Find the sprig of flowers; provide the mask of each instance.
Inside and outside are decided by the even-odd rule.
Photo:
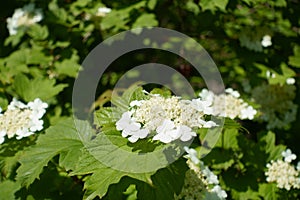
[[[7,26],[10,35],[16,35],[19,29],[24,28],[22,29],[26,28],[31,25],[41,21],[43,18],[43,14],[41,9],[35,9],[35,4],[31,3],[27,5],[26,4],[23,8],[19,8],[15,10],[13,16],[9,18],[7,18]]]
[[[179,97],[172,96],[170,97],[165,97],[158,95],[148,94],[148,99],[139,101],[135,100],[130,103],[129,111],[123,113],[121,119],[116,122],[116,129],[122,131],[122,137],[128,137],[128,140],[133,143],[150,135],[152,135],[154,140],[158,140],[164,143],[169,143],[176,140],[187,141],[191,140],[196,134],[194,129],[199,128],[209,128],[217,126],[216,122],[205,119],[206,115],[211,114],[212,109],[211,106],[212,102],[199,99],[201,98],[190,100],[184,100]]]
[[[218,126],[215,122],[207,119],[208,116],[227,117],[232,119],[236,118],[252,120],[257,112],[253,107],[249,105],[240,98],[240,94],[229,87],[224,94],[217,95],[207,89],[203,89],[200,93],[198,98],[190,100],[185,100],[180,97],[175,96],[167,97],[160,96],[159,94],[151,94],[146,92],[148,99],[142,100],[133,100],[129,106],[128,111],[124,112],[121,117],[116,123],[116,129],[122,132],[122,137],[128,137],[128,140],[133,143],[145,138],[149,136],[153,136],[152,140],[157,140],[165,143],[169,143],[176,140],[180,140],[184,142],[191,140],[192,138],[196,136],[196,129],[203,128],[210,128]]]
[[[213,93],[213,92],[206,89],[202,90],[199,95],[202,99],[212,101],[213,106],[212,104],[213,110],[212,115],[216,116],[227,117],[233,119],[238,118],[244,120],[242,119],[247,119],[252,120],[257,113],[257,111],[251,106],[242,99],[240,97],[240,92],[236,91],[231,88],[226,88],[225,93],[217,95]]]
[[[291,164],[292,160],[296,160],[296,155],[292,153],[290,149],[286,149],[288,150],[282,152],[282,156],[283,160],[279,159],[275,161],[271,159],[271,162],[267,164],[267,170],[265,173],[267,182],[274,182],[276,183],[278,188],[289,190],[292,188],[296,189],[300,189],[300,179],[299,175],[300,169],[300,162],[298,162],[298,164],[296,168]]]
[[[43,130],[43,120],[41,120],[46,111],[48,104],[43,102],[38,98],[31,102],[26,105],[20,101],[19,101],[14,98],[9,104],[7,109],[4,113],[0,115],[0,145],[4,142],[6,135],[9,139],[15,136],[18,140],[24,137],[27,137],[33,134],[37,131]],[[0,107],[0,114],[2,110]]]
[[[219,199],[226,199],[227,197],[227,193],[220,187],[218,177],[206,166],[205,166],[203,162],[198,159],[196,150],[191,148],[185,147],[184,148],[187,153],[188,154],[184,157],[188,159],[187,163],[190,169],[186,172],[185,181],[183,188],[181,192],[178,196],[175,196],[175,199],[203,199],[207,192],[215,194]]]

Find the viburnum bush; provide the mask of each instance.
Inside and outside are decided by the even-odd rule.
[[[299,87],[300,59],[300,0],[225,0],[175,1],[159,0],[126,1],[58,0],[41,1],[35,0],[14,0],[1,5],[0,42],[0,199],[178,199],[300,199],[299,132],[300,128],[298,106],[300,99]],[[97,45],[124,31],[131,30],[137,36],[143,33],[143,27],[161,27],[184,34],[201,45],[207,52],[215,63],[225,86],[217,91],[216,83],[203,77],[185,57],[196,48],[187,40],[180,49],[180,56],[164,50],[174,48],[178,38],[169,41],[166,35],[159,35],[162,42],[162,47],[146,38],[142,43],[158,47],[135,50],[117,57],[109,66],[96,66],[104,70],[100,76],[92,104],[81,109],[73,106],[76,80],[88,70],[81,64]],[[161,63],[171,68],[178,73],[166,78],[172,81],[168,84],[143,83],[143,73],[133,68],[146,63]],[[86,98],[84,88],[77,94],[83,102]],[[125,77],[131,84],[125,86],[117,83]],[[194,91],[191,96],[186,89],[187,81]],[[107,45],[107,58],[111,58],[113,53]],[[126,39],[118,35],[116,43]],[[206,60],[199,56],[199,60],[207,66]],[[158,78],[148,73],[152,80]],[[93,82],[92,76],[85,81]],[[91,75],[95,75],[95,71],[88,71]]]

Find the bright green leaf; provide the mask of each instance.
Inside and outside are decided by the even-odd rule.
[[[42,26],[38,24],[34,24],[30,26],[28,30],[28,35],[34,39],[37,40],[45,40],[48,36],[49,34],[47,26]]]
[[[16,199],[15,192],[16,192],[21,188],[20,184],[19,184],[16,182],[10,180],[6,180],[2,182],[1,180],[0,185],[0,192],[1,196],[0,199],[7,200],[12,200]]]
[[[115,170],[112,168],[104,165],[92,155],[89,151],[85,150],[76,167],[75,171],[72,172],[71,175],[78,175],[93,174],[87,178],[84,187],[86,190],[84,197],[84,199],[93,199],[97,196],[102,197],[106,194],[108,189],[111,184],[118,183],[122,177],[127,176],[146,182],[150,182],[150,175],[153,173],[141,173],[143,174],[135,173],[130,173],[122,171]]]
[[[66,87],[67,87],[67,84],[61,84],[55,85],[56,80],[52,79],[48,79],[36,78],[30,80],[24,75],[20,74],[15,77],[15,80],[13,86],[19,96],[27,102],[34,100],[35,98],[39,98],[44,101],[48,100],[56,95],[60,92]]]
[[[40,177],[38,176],[42,173],[43,169],[54,156],[60,154],[60,163],[64,168],[68,169],[74,169],[76,165],[81,154],[81,148],[83,147],[82,140],[86,138],[86,137],[90,138],[93,133],[89,127],[87,123],[76,120],[76,128],[74,125],[74,119],[69,119],[58,123],[58,124],[47,129],[45,135],[40,135],[35,145],[31,146],[25,151],[20,160],[21,165],[17,171],[17,180],[24,186],[29,186],[36,179]]]
[[[289,65],[293,65],[292,66],[300,68],[300,46],[296,45],[295,47],[294,45],[293,53],[294,51],[294,55],[289,57]]]
[[[271,183],[261,183],[263,184],[259,184],[259,192],[260,196],[264,198],[265,199],[279,199],[280,197],[277,193],[279,192],[279,188],[275,185],[277,184]]]
[[[221,11],[225,11],[227,5],[229,1],[230,0],[201,0],[199,3],[201,8],[202,8],[203,11],[207,10],[211,10],[213,13],[216,9],[217,11],[217,8],[221,10]]]
[[[132,28],[150,27],[153,27],[158,26],[158,22],[155,18],[157,17],[153,14],[142,14],[134,23],[132,26]]]

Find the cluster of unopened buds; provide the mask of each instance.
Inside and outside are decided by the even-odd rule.
[[[295,169],[294,165],[291,162],[296,159],[296,155],[292,153],[290,149],[286,149],[288,150],[282,152],[282,155],[283,159],[279,159],[275,161],[273,160],[269,163],[267,165],[267,170],[265,173],[267,182],[272,182],[276,183],[278,188],[289,190],[292,188],[296,189],[300,189],[300,179],[299,175],[300,171],[300,163],[299,161]]]
[[[219,125],[213,120],[208,120],[208,117],[228,117],[232,119],[236,118],[253,120],[256,110],[241,99],[239,93],[230,88],[225,90],[225,94],[216,95],[212,92],[205,89],[201,91],[198,98],[190,100],[186,100],[176,96],[164,97],[157,94],[150,94],[145,91],[148,95],[148,99],[142,100],[135,100],[131,102],[128,111],[124,112],[121,117],[116,123],[116,129],[122,132],[122,137],[128,137],[128,140],[133,143],[141,139],[151,136],[153,140],[157,140],[165,143],[169,143],[176,140],[180,140],[184,142],[191,140],[192,138],[196,136],[196,129],[203,128],[212,128]]]
[[[2,110],[0,107],[0,145],[4,142],[6,136],[8,138],[12,138],[16,135],[16,139],[20,139],[24,137],[27,137],[33,134],[37,131],[43,130],[43,120],[41,119],[45,113],[48,106],[48,104],[43,102],[38,98],[33,101],[28,103],[27,105],[15,99],[14,98],[8,106],[6,111],[1,115]]]

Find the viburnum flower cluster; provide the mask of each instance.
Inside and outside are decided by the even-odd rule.
[[[190,169],[186,172],[185,180],[183,188],[181,192],[178,196],[175,196],[175,199],[203,199],[204,196],[208,194],[205,193],[213,193],[220,199],[226,199],[227,197],[227,193],[220,187],[218,177],[206,166],[205,166],[203,162],[198,159],[196,150],[191,148],[185,147],[184,147],[187,153],[189,153],[185,156],[188,160],[187,163]]]
[[[300,189],[300,179],[299,175],[300,169],[300,161],[298,164],[296,168],[291,164],[292,161],[296,159],[296,155],[292,153],[290,149],[286,149],[288,150],[282,152],[283,160],[280,159],[275,161],[273,160],[269,163],[267,165],[267,170],[265,173],[267,182],[274,182],[276,183],[278,188],[289,190],[292,188],[296,189]]]
[[[228,117],[232,119],[236,118],[245,119],[253,119],[257,111],[241,99],[239,93],[230,88],[225,90],[225,94],[216,95],[212,92],[205,89],[201,91],[198,98],[190,100],[185,100],[177,96],[165,97],[155,94],[148,94],[149,99],[143,100],[135,100],[131,102],[128,111],[122,114],[122,116],[116,123],[117,130],[122,131],[122,137],[128,137],[129,141],[133,143],[150,135],[153,136],[152,140],[158,140],[164,143],[169,143],[178,139],[185,142],[190,140],[197,135],[196,134],[195,129],[202,128],[210,128],[218,126],[215,122],[207,119],[208,116]]]
[[[175,140],[188,141],[192,139],[196,134],[192,128],[203,128],[201,127],[210,128],[218,125],[214,122],[206,119],[204,117],[212,112],[211,102],[198,99],[188,100],[184,100],[179,97],[172,96],[167,98],[156,94],[149,94],[149,100],[131,101],[129,110],[123,114],[120,120],[116,124],[116,129],[122,131],[122,137],[128,137],[129,142],[135,142],[139,139],[146,138],[148,135],[153,134],[153,140],[158,140],[164,143],[169,143]]]
[[[26,28],[31,25],[41,21],[43,18],[43,14],[41,9],[35,9],[35,4],[31,3],[27,5],[26,4],[23,8],[19,8],[15,10],[13,15],[12,17],[7,19],[7,26],[10,35],[16,35],[18,31],[18,29],[22,29]]]
[[[213,91],[208,91],[207,89],[203,89],[200,94],[201,98],[207,101],[211,101],[213,106],[213,110],[212,115],[216,116],[227,117],[233,119],[237,118],[242,119],[247,119],[252,120],[257,113],[257,112],[253,107],[249,105],[240,98],[240,92],[236,91],[231,88],[227,88],[224,93],[217,95],[212,92]]]
[[[43,120],[41,119],[45,113],[48,106],[48,104],[43,102],[38,98],[33,101],[28,103],[27,105],[19,101],[14,98],[8,106],[7,110],[1,115],[2,110],[0,107],[0,145],[4,142],[6,135],[9,139],[15,136],[18,140],[24,137],[27,137],[31,135],[35,132],[43,129]]]

